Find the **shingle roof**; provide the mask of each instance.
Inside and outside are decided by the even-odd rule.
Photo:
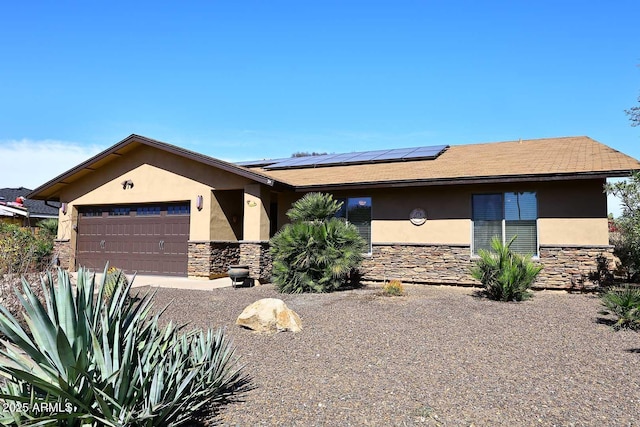
[[[25,199],[24,205],[29,211],[29,215],[33,217],[44,216],[58,217],[58,208],[46,205],[44,201],[31,199]],[[17,188],[0,188],[0,198],[4,198],[4,202],[11,202],[15,201],[17,197],[21,196],[26,197],[32,190],[22,187]]]
[[[585,136],[581,136],[452,146],[434,160],[411,161],[280,170],[265,170],[257,167],[254,170],[301,189],[305,188],[358,185],[380,185],[396,183],[411,183],[440,184],[467,181],[500,181],[570,177],[579,176],[627,176],[631,170],[640,170],[640,162],[633,158]]]

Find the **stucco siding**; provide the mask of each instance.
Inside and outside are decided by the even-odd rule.
[[[467,219],[436,219],[428,220],[423,225],[417,226],[410,222],[407,214],[407,219],[403,220],[372,220],[372,234],[375,243],[385,244],[402,242],[407,243],[459,244],[466,245],[470,245],[471,229],[471,221]]]
[[[458,245],[471,245],[472,211],[471,200],[472,194],[528,191],[536,192],[538,203],[538,225],[539,245],[576,245],[595,246],[608,244],[607,211],[606,196],[603,192],[604,179],[591,179],[586,180],[537,182],[484,185],[437,186],[341,191],[333,193],[336,198],[367,196],[372,197],[372,239],[374,244],[423,243]],[[428,220],[422,225],[413,225],[410,220],[410,212],[416,208],[424,209]],[[284,213],[301,194],[281,196],[280,215],[285,219]]]
[[[583,245],[587,246],[600,245],[608,245],[609,240],[608,231],[608,222],[607,218],[542,218],[538,220],[538,233],[540,245],[552,245],[556,246],[569,245]]]
[[[61,201],[68,203],[67,215],[60,214],[59,239],[72,239],[73,212],[77,212],[77,206],[88,205],[119,204],[134,204],[158,202],[189,201],[191,206],[190,240],[212,240],[212,218],[224,216],[213,198],[212,189],[242,189],[250,180],[224,171],[214,169],[188,159],[142,145],[118,160],[108,163],[99,169],[70,185],[61,192]],[[196,209],[196,199],[200,194],[203,198],[202,210]],[[124,189],[122,183],[127,180],[133,181],[133,187]]]

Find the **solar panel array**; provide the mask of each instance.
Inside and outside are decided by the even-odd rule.
[[[353,164],[373,163],[395,161],[422,160],[435,159],[450,146],[447,145],[432,146],[369,151],[338,154],[330,154],[315,156],[296,157],[266,161],[268,160],[237,163],[242,166],[253,167],[263,166],[266,170],[272,170],[294,168],[306,168],[322,166],[329,166]]]

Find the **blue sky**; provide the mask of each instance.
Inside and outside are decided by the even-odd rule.
[[[134,132],[230,161],[287,156],[296,151],[342,152],[443,144],[459,144],[584,134],[640,159],[640,128],[632,128],[623,110],[636,105],[640,89],[640,52],[637,27],[640,5],[637,0],[606,2],[564,1],[275,1],[105,2],[1,2],[0,13],[0,163],[11,169],[0,186],[37,186]]]

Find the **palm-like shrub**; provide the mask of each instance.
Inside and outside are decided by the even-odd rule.
[[[365,243],[354,226],[338,218],[330,218],[342,205],[334,201],[331,196],[317,193],[310,193],[294,204],[292,208],[287,214],[294,222],[287,225],[270,240],[271,250],[273,258],[272,280],[277,289],[282,293],[327,292],[334,291],[345,285],[350,273],[357,268],[362,260],[362,254],[365,250]]]
[[[625,286],[623,287],[617,287],[609,288],[606,292],[601,295],[601,302],[607,308],[601,313],[614,315],[618,318],[613,326],[615,330],[624,329],[640,329],[640,288]]]
[[[312,221],[326,221],[332,218],[343,204],[333,199],[332,195],[323,193],[308,193],[303,197],[292,205],[291,209],[287,213],[288,218],[293,222]]]
[[[5,308],[0,306],[0,330],[7,338],[0,353],[0,374],[5,380],[0,386],[0,399],[8,404],[0,408],[0,424],[5,425],[21,425],[25,424],[83,426],[173,426],[183,424],[200,411],[211,410],[231,399],[234,393],[243,391],[248,385],[248,378],[242,374],[231,346],[220,331],[194,331],[184,334],[171,323],[161,328],[158,323],[161,312],[152,315],[151,294],[136,300],[127,298],[131,285],[116,288],[110,301],[103,301],[104,283],[96,289],[94,275],[80,269],[77,280],[77,291],[73,290],[67,272],[58,269],[58,285],[54,287],[52,277],[42,281],[46,301],[41,304],[24,280],[21,299],[28,328],[23,329],[18,322]],[[21,410],[9,412],[7,407]]]
[[[487,296],[491,299],[502,301],[523,301],[533,296],[529,290],[542,268],[534,264],[529,257],[520,255],[511,251],[510,247],[516,237],[514,236],[507,244],[503,244],[500,238],[494,237],[491,243],[492,251],[480,250],[478,254],[480,258],[471,270],[472,276],[481,282]]]

